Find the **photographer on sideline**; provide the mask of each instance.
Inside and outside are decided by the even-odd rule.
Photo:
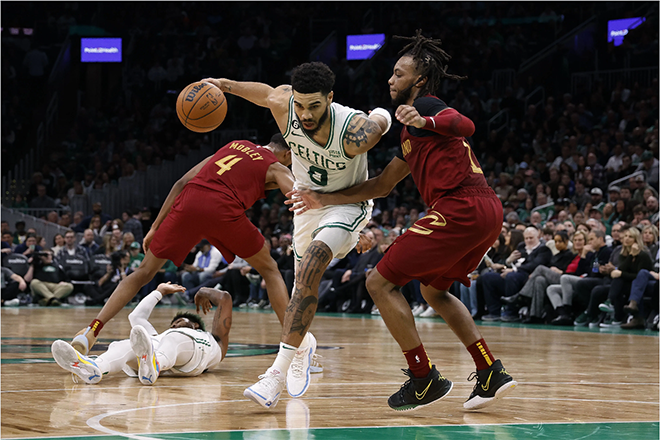
[[[54,262],[52,251],[36,251],[33,256],[28,260],[31,264],[24,278],[26,282],[30,283],[30,287],[35,298],[42,298],[37,302],[42,306],[61,306],[61,300],[70,295],[74,287],[68,280],[63,268],[58,263]]]
[[[90,298],[86,301],[86,305],[103,305],[105,301],[112,293],[119,283],[124,279],[132,272],[129,267],[130,261],[130,255],[128,251],[120,250],[111,254],[111,264],[107,266],[107,271],[101,278],[97,280],[96,284],[87,288],[85,293]]]

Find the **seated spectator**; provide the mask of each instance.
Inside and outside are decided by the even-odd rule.
[[[134,236],[133,234],[129,232],[125,232],[122,236],[122,250],[125,250],[130,252],[131,247],[135,241]]]
[[[97,249],[96,254],[103,254],[109,257],[112,253],[121,250],[121,242],[116,236],[112,235],[107,235],[103,237],[103,244]]]
[[[18,298],[18,294],[27,291],[27,283],[20,275],[16,274],[7,267],[1,267],[1,277],[0,281],[2,305],[3,306],[11,307],[20,305],[20,301]]]
[[[623,308],[631,293],[631,286],[641,270],[651,271],[653,268],[653,261],[647,249],[642,240],[641,234],[637,228],[631,227],[626,230],[623,235],[622,246],[618,267],[612,271],[610,275],[612,280],[609,290],[608,299],[599,305],[598,309],[604,312],[613,314],[612,319],[604,321],[600,326],[610,328],[615,327],[619,327],[623,324],[624,312]]]
[[[74,229],[74,231],[83,233],[84,229],[91,228],[96,233],[100,232],[100,228],[112,221],[112,218],[108,215],[102,212],[102,204],[99,202],[97,202],[92,205],[93,214],[84,218]],[[99,218],[99,223],[95,225],[92,225],[92,220],[95,216]]]
[[[132,271],[138,268],[144,259],[144,254],[140,250],[140,243],[134,241],[131,245],[128,252],[131,257],[131,261],[128,264]]]
[[[37,210],[33,212],[33,216],[39,217],[46,216],[48,212],[56,207],[54,200],[46,194],[47,190],[45,185],[39,184],[37,187],[37,196],[33,198],[30,202],[30,208],[35,209],[42,208],[41,210]]]
[[[23,254],[21,255],[29,256],[33,255],[35,252],[39,252],[43,250],[41,246],[37,245],[37,239],[36,234],[32,233],[28,233],[27,237],[23,243],[16,246],[13,253]]]
[[[30,289],[35,300],[39,298],[38,303],[42,306],[57,306],[61,305],[61,301],[72,293],[74,287],[68,280],[62,267],[55,261],[51,251],[36,252],[32,258],[30,267],[24,278],[26,282],[30,283]]]
[[[141,213],[137,210],[126,210],[124,214],[125,214],[126,218],[124,218],[124,232],[131,232],[133,235],[135,240],[141,244],[142,244],[144,236],[142,225],[140,221],[141,217]]]
[[[658,223],[660,214],[660,210],[658,200],[658,198],[653,196],[649,196],[645,202],[646,207],[650,214],[649,218],[650,222],[654,225]]]
[[[187,291],[201,284],[212,277],[222,257],[220,251],[210,244],[208,240],[203,239],[198,246],[199,250],[195,256],[195,260],[193,264],[184,264],[184,271],[181,284],[185,287]]]
[[[628,313],[633,317],[630,321],[621,325],[621,329],[633,329],[646,327],[644,318],[646,314],[643,298],[645,295],[652,296],[652,303],[656,308],[649,314],[649,319],[655,318],[658,314],[657,302],[658,288],[658,283],[660,268],[660,251],[656,243],[655,252],[650,254],[654,260],[654,265],[653,270],[641,269],[631,284],[630,294],[628,303],[624,308],[624,312]]]
[[[106,273],[97,280],[93,286],[89,286],[84,290],[88,298],[85,305],[103,305],[113,292],[119,283],[121,281],[127,277],[130,273],[129,262],[130,264],[130,256],[128,252],[124,251],[118,251],[111,254],[111,264],[106,266]]]
[[[110,222],[103,225],[98,233],[102,237],[108,233],[112,233],[118,229],[123,237],[124,223],[121,219],[115,219]]]
[[[659,183],[659,170],[658,172],[659,161],[654,157],[652,152],[647,150],[643,152],[640,158],[640,163],[636,171],[641,171],[645,172],[646,182],[650,185],[657,188]],[[657,142],[656,145],[657,148]]]
[[[549,265],[553,253],[539,240],[540,231],[533,227],[527,227],[523,233],[525,242],[520,245],[507,259],[507,268],[503,270],[501,274],[495,273],[486,274],[481,277],[488,314],[481,319],[485,321],[498,321],[502,319],[501,312],[502,303],[499,299],[503,296],[511,296],[519,292],[532,272],[540,265]],[[520,319],[510,309],[504,315],[506,320],[512,322]]]
[[[74,231],[70,230],[65,232],[64,239],[64,245],[60,251],[55,257],[61,262],[63,258],[67,255],[72,256],[78,256],[87,260],[88,256],[86,249],[79,245],[77,245],[75,241],[76,239]]]
[[[64,247],[65,243],[65,241],[63,235],[58,233],[53,238],[53,244],[51,247],[51,251],[52,251],[54,255],[58,255],[59,251]]]
[[[593,255],[590,262],[590,270],[585,277],[577,277],[570,275],[562,275],[560,282],[562,290],[564,309],[566,315],[559,325],[570,321],[570,317],[579,315],[572,324],[579,326],[586,326],[595,327],[599,325],[598,306],[605,298],[601,298],[601,293],[595,294],[594,290],[604,291],[606,298],[609,284],[611,280],[609,276],[611,272],[618,264],[618,258],[620,250],[614,250],[605,244],[605,232],[598,230],[592,231],[588,234],[588,245]],[[600,287],[604,289],[596,289]]]
[[[533,271],[522,288],[517,294],[507,297],[501,297],[503,303],[521,307],[525,305],[529,306],[529,312],[525,323],[539,323],[543,322],[544,308],[544,303],[547,289],[549,285],[558,283],[562,274],[566,272],[570,264],[577,258],[575,265],[576,270],[580,260],[580,254],[576,257],[568,247],[569,243],[568,234],[564,231],[560,231],[555,234],[553,238],[557,253],[552,256],[548,265],[538,265]],[[581,249],[586,242],[584,233],[576,233],[578,249]]]
[[[78,245],[85,250],[89,258],[98,251],[100,247],[98,243],[96,242],[94,232],[90,229],[85,229],[83,234],[83,238]]]
[[[24,243],[27,237],[26,225],[24,221],[20,220],[15,223],[14,242],[14,244],[17,245]]]
[[[14,251],[13,239],[13,235],[9,232],[3,232],[2,235],[2,253],[5,254],[13,253]]]

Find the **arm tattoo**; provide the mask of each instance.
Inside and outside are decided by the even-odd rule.
[[[343,140],[345,147],[353,144],[358,148],[364,145],[368,144],[370,134],[374,133],[379,128],[378,124],[367,117],[361,116],[355,116],[351,118]]]
[[[332,253],[326,244],[318,241],[313,241],[303,256],[296,279],[295,289],[286,311],[284,330],[288,328],[289,334],[294,333],[299,333],[302,337],[311,324],[313,318],[316,311],[318,300],[318,287],[323,274],[329,263],[332,257]]]

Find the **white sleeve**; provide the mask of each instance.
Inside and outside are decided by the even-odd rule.
[[[216,270],[217,267],[221,261],[222,257],[222,256],[221,252],[217,249],[218,248],[212,247],[210,253],[211,258],[210,259],[209,265],[204,269],[204,273],[208,273],[213,274]]]
[[[148,320],[153,309],[162,298],[162,294],[158,290],[154,290],[140,302],[128,316],[129,321],[132,327],[139,325],[144,327],[150,335],[154,336],[159,334]]]

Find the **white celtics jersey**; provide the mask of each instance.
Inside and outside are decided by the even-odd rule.
[[[191,338],[195,343],[195,353],[189,362],[182,366],[174,367],[170,370],[174,375],[195,376],[200,374],[207,370],[215,367],[222,361],[222,350],[211,333],[199,330],[182,327],[183,328],[170,328],[154,338],[160,341],[167,333],[176,332],[181,333]]]
[[[349,159],[343,148],[343,138],[351,117],[361,112],[336,103],[331,104],[329,117],[331,126],[328,141],[325,147],[318,144],[305,133],[299,120],[294,111],[292,95],[289,104],[289,112],[286,131],[284,138],[291,148],[292,156],[292,169],[296,182],[296,187],[305,187],[318,192],[326,193],[341,190],[363,182],[368,178],[367,154],[361,154]]]

